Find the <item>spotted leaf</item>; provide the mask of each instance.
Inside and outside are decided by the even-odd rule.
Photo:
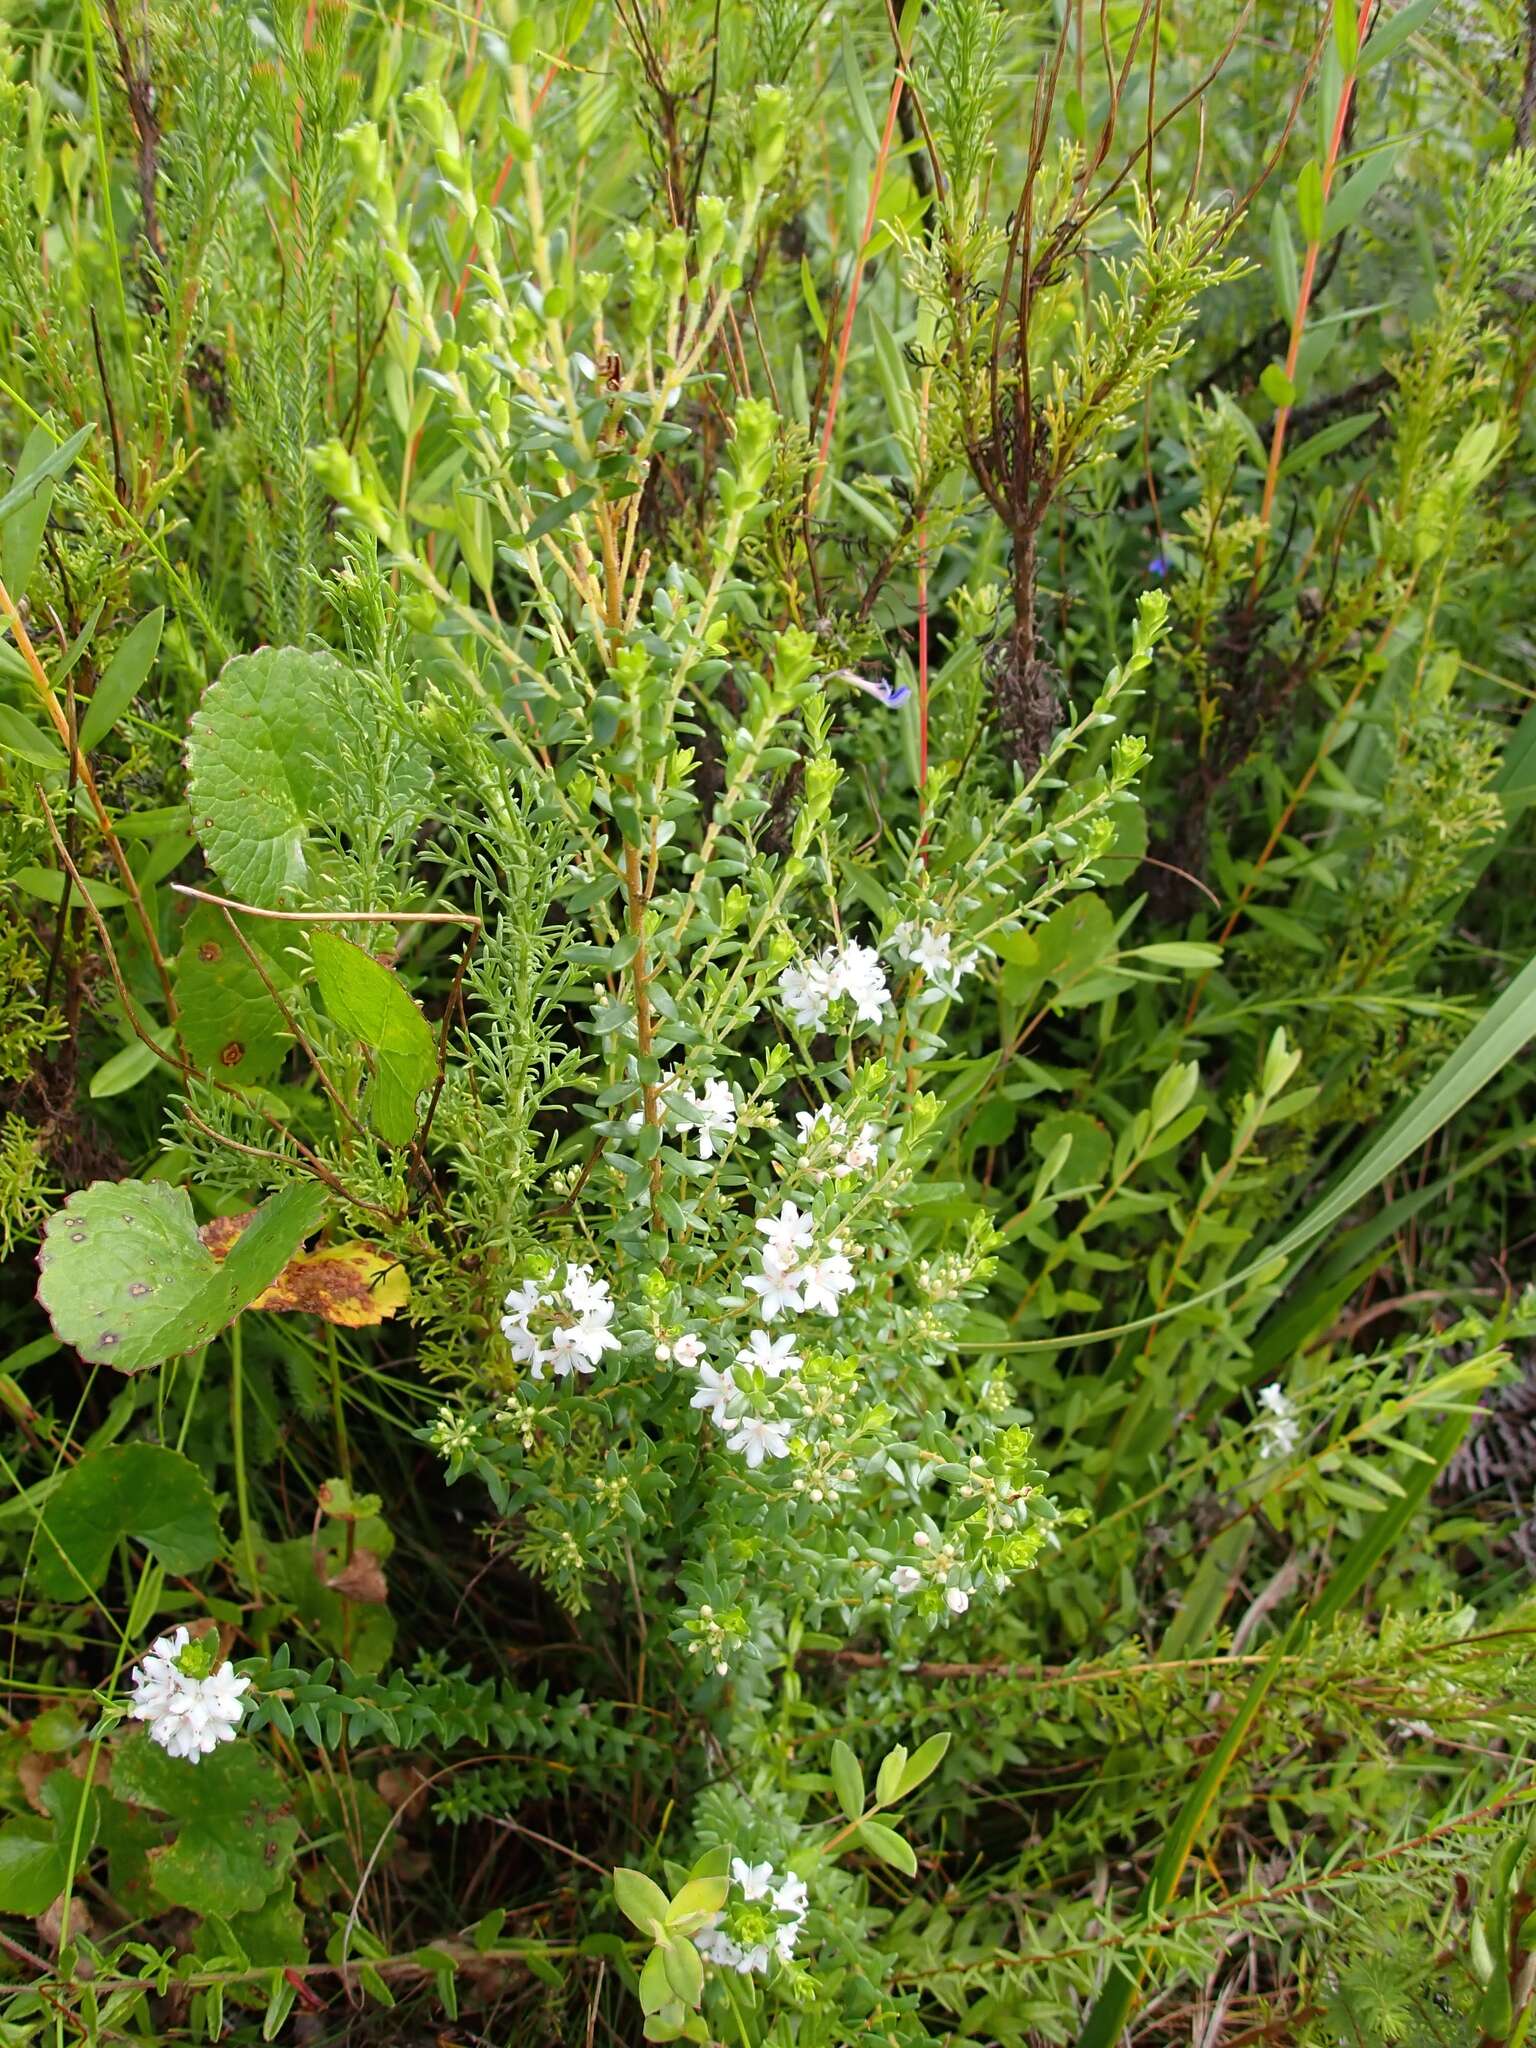
[[[58,1336],[84,1359],[134,1373],[207,1343],[272,1283],[317,1224],[325,1206],[325,1192],[313,1183],[286,1188],[264,1204],[225,1260],[217,1261],[201,1240],[187,1191],[160,1182],[97,1182],[73,1195],[47,1224],[39,1257],[39,1296]]]

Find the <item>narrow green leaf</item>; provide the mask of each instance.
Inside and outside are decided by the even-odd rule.
[[[1283,320],[1288,324],[1294,319],[1299,289],[1298,265],[1284,206],[1277,200],[1272,208],[1270,232],[1270,267],[1278,309]]]
[[[548,505],[536,516],[520,539],[523,544],[533,543],[552,532],[585,507],[595,497],[595,486],[584,485]]]
[[[83,752],[91,750],[106,737],[144,683],[158,650],[165,618],[163,607],[157,608],[138,622],[126,637],[104,669],[79,727],[79,744]]]
[[[46,477],[30,499],[6,520],[0,534],[0,579],[18,600],[26,593],[40,549],[54,493],[54,480]],[[19,484],[28,480],[54,445],[47,427],[39,425],[27,436],[12,482]]]
[[[165,1066],[152,1045],[136,1038],[100,1065],[91,1076],[88,1092],[94,1101],[124,1093],[135,1086],[155,1069]],[[152,1033],[155,1044],[168,1049],[174,1034],[167,1025]]]
[[[840,1739],[835,1739],[831,1748],[830,1769],[834,1791],[844,1815],[851,1820],[857,1819],[863,1812],[865,1799],[862,1771],[857,1759],[847,1744]]]
[[[1358,54],[1358,28],[1352,0],[1333,0],[1333,27],[1335,46],[1341,66],[1346,74],[1354,70]]]
[[[11,879],[14,885],[28,894],[57,907],[63,903],[67,878],[62,872],[29,865],[19,870]],[[121,907],[129,901],[125,892],[114,884],[91,878],[83,878],[86,895],[96,908],[103,910]]]
[[[1358,70],[1362,74],[1373,65],[1388,57],[1424,25],[1439,4],[1439,0],[1408,0],[1408,4],[1391,13],[1382,10],[1359,55]]]
[[[1315,158],[1308,158],[1298,177],[1296,191],[1298,218],[1304,241],[1309,245],[1320,243],[1323,234],[1324,206],[1320,165]]]
[[[262,2025],[262,2039],[267,2042],[277,2040],[296,2000],[296,1988],[281,1969],[272,1973],[270,1991]]]
[[[915,1853],[908,1842],[892,1828],[876,1820],[864,1820],[857,1829],[853,1839],[882,1862],[909,1876],[915,1876],[917,1869],[917,1861]]]
[[[51,728],[41,727],[14,706],[0,702],[0,749],[12,754],[36,767],[56,771],[67,766],[68,757],[62,744]]]
[[[822,308],[811,268],[807,257],[803,252],[800,259],[800,279],[803,298],[819,339],[825,344],[828,334],[828,324],[826,314]]]
[[[64,442],[56,446],[23,475],[19,476],[0,498],[0,522],[8,521],[16,512],[29,503],[45,481],[64,475],[96,428],[93,422],[81,428]]]
[[[1373,152],[1344,183],[1335,183],[1326,205],[1322,240],[1326,241],[1353,225],[1375,194],[1391,176],[1396,168],[1402,144],[1394,141]]]
[[[901,1774],[897,1797],[904,1798],[926,1781],[939,1766],[950,1745],[951,1737],[947,1730],[929,1738],[907,1759]]]
[[[872,152],[877,158],[880,150],[880,136],[864,87],[855,49],[845,21],[841,33],[841,49],[843,73],[849,101],[857,126]]]
[[[905,1745],[896,1745],[882,1760],[877,1772],[875,1796],[876,1804],[883,1807],[893,1803],[898,1796],[902,1775],[909,1753]]]
[[[1282,479],[1299,474],[1313,467],[1327,456],[1347,446],[1376,422],[1381,415],[1375,411],[1356,414],[1330,423],[1296,447],[1282,462],[1279,474]]]

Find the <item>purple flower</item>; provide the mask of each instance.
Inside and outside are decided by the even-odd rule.
[[[845,668],[832,672],[835,678],[872,697],[889,708],[897,708],[910,699],[911,689],[906,685],[898,685],[884,678],[869,679],[861,676],[854,670]]]
[[[1167,558],[1160,552],[1153,556],[1147,564],[1148,572],[1155,577],[1161,578],[1166,576],[1169,572],[1170,564]]]

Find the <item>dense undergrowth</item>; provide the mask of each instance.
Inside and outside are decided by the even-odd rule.
[[[0,23],[0,1078],[1,1581],[14,1612],[0,1748],[0,2040],[833,2044],[1518,2042],[1535,2012],[1536,1335],[1527,1042],[1536,1027],[1530,389],[1536,366],[1536,59],[1513,3],[805,0],[350,6],[339,0],[36,0]]]

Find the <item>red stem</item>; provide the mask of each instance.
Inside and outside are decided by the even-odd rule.
[[[892,87],[861,238],[855,258],[838,344],[838,350],[818,456],[808,495],[808,504],[814,504],[826,466],[837,412],[866,257],[886,173],[905,79],[899,63]]]
[[[929,692],[929,620],[926,515],[918,521],[917,593],[918,619],[919,792],[920,819],[925,811],[928,764]]]
[[[1275,413],[1261,511],[1262,528],[1255,551],[1254,582],[1256,586],[1263,561],[1291,408],[1287,403]],[[1300,276],[1284,370],[1288,385],[1294,382],[1321,245],[1320,239],[1309,242]],[[1342,143],[1358,67],[1358,56],[1356,70],[1343,80],[1321,175],[1322,206],[1326,206]],[[1374,0],[1361,0],[1357,20],[1357,48],[1364,43]],[[1335,4],[1347,4],[1347,0],[1335,0]]]

